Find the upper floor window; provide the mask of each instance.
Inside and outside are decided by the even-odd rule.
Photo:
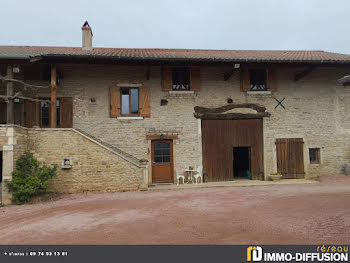
[[[190,90],[190,69],[188,68],[173,68],[172,75],[172,89],[175,90]]]
[[[132,118],[137,117],[150,117],[151,108],[150,105],[150,88],[140,85],[130,84],[126,84],[119,87],[120,86],[109,87],[110,117],[128,117]]]
[[[139,92],[138,88],[121,88],[121,114],[124,115],[137,115],[139,112]]]
[[[264,69],[253,69],[249,71],[250,79],[250,90],[253,91],[267,91],[267,77],[266,70]]]

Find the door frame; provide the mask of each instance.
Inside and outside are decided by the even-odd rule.
[[[233,146],[232,149],[232,157],[233,173],[233,178],[235,181],[238,177],[235,176],[235,172],[234,161],[235,157],[234,152],[234,148],[248,148],[249,166],[249,171],[251,174],[251,146]]]
[[[264,180],[265,167],[264,156],[265,152],[264,141],[264,127],[263,118],[257,118],[255,119],[202,119],[201,126],[202,152],[203,171],[207,174],[208,181],[229,181],[234,180],[233,161],[232,157],[233,147],[251,147],[250,156],[250,167],[252,178],[252,180]],[[209,171],[213,165],[212,164],[208,152],[210,147],[213,148],[213,144],[219,141],[220,141],[220,145],[230,145],[230,150],[227,149],[226,156],[230,156],[230,160],[226,159],[227,165],[222,171],[226,172],[232,180],[226,180],[227,176],[222,176],[214,178],[214,179],[209,176]],[[249,125],[253,126],[254,132],[255,130],[254,136],[232,136],[236,133],[241,134],[243,129],[249,127]],[[218,139],[217,131],[210,131],[211,126],[218,128],[223,127],[223,134],[227,137]],[[213,136],[211,145],[208,147],[207,139]],[[226,144],[224,144],[221,140],[225,140]],[[230,166],[229,171],[227,166]],[[216,120],[219,122],[215,124]]]
[[[149,173],[148,180],[148,184],[153,184],[153,144],[156,142],[166,141],[170,142],[170,159],[171,171],[172,183],[175,183],[175,177],[176,179],[175,172],[175,168],[174,170],[175,164],[175,157],[174,136],[162,136],[156,135],[158,136],[147,136],[148,144],[148,148],[149,156],[148,154],[149,160],[149,166],[148,175]],[[162,137],[164,138],[159,138]]]

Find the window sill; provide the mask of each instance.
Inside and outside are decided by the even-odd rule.
[[[117,117],[118,120],[142,120],[145,118],[141,117],[137,116],[139,117]]]
[[[194,94],[194,91],[169,91],[169,94]]]
[[[273,93],[270,91],[247,91],[247,94],[250,95],[269,95]]]
[[[193,91],[169,91],[167,95],[167,98],[172,99],[170,98],[179,99],[194,98],[196,95],[197,94]]]

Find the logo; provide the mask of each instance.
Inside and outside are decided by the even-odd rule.
[[[261,246],[248,246],[247,249],[247,262],[303,262],[315,262],[313,261],[322,262],[348,262],[348,246],[328,246],[328,248],[324,246],[318,246],[316,252],[297,252],[297,248],[287,249],[290,251],[284,252],[270,252],[268,248],[264,248],[264,254]],[[273,250],[273,247],[270,249]]]
[[[263,255],[262,248],[259,246],[251,246],[247,248],[247,261],[261,261],[263,257]]]

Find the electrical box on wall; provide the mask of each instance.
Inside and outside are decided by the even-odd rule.
[[[62,162],[62,169],[70,169],[72,168],[72,164],[70,159],[68,158],[64,158]]]

